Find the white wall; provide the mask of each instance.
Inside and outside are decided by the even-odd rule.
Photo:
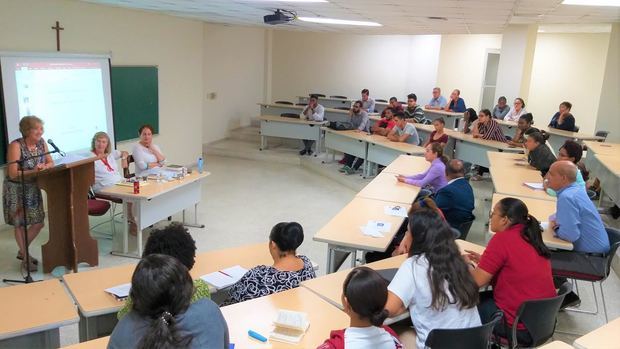
[[[576,125],[580,126],[580,132],[594,134],[598,111],[609,43],[609,33],[593,33],[563,34],[539,33],[536,44],[529,96],[526,100],[526,109],[533,113],[537,123],[546,124],[558,109],[558,105],[563,101],[570,101],[573,105],[572,112],[576,119]]]
[[[372,97],[385,99],[396,95],[401,101],[410,92],[416,93],[420,101],[424,101],[430,97],[436,76],[440,36],[384,36],[296,32],[278,30],[273,32],[271,95],[273,100],[281,99],[295,101],[297,96],[315,92],[331,95],[344,95],[350,98],[359,98],[361,89],[369,88]]]
[[[229,131],[236,128],[249,125],[251,118],[259,114],[259,107],[255,104],[265,99],[265,74],[266,30],[261,28],[255,28],[219,25],[215,24],[204,24],[204,103],[202,135],[202,143],[209,143],[226,137]],[[217,98],[213,99],[206,98],[211,93],[215,93]]]
[[[459,89],[464,100],[468,108],[471,107],[478,110],[481,97],[483,79],[484,75],[487,51],[488,49],[500,50],[502,35],[443,35],[441,41],[441,48],[439,58],[439,67],[437,79],[437,85],[442,88],[442,93],[447,99],[453,89]]]
[[[620,23],[615,23],[612,28],[606,61],[606,68],[604,74],[604,79],[602,87],[598,112],[598,117],[596,121],[596,131],[601,130],[606,130],[611,132],[608,136],[608,141],[620,143],[620,52]]]

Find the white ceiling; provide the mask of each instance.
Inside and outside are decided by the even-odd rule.
[[[620,22],[620,8],[561,5],[562,0],[360,0],[331,0],[325,3],[300,3],[281,1],[257,0],[81,0],[86,2],[151,11],[209,22],[236,25],[272,27],[263,24],[263,16],[271,13],[273,9],[280,8],[295,11],[298,16],[310,16],[378,22],[383,27],[365,27],[329,25],[308,23],[299,21],[274,27],[293,30],[337,32],[368,34],[483,34],[501,33],[508,24],[584,24]],[[430,16],[444,17],[448,20],[430,20]]]

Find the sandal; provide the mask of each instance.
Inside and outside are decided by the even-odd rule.
[[[32,264],[38,265],[39,263],[39,261],[35,258],[32,256],[30,256],[30,260]],[[23,261],[24,259],[22,255],[18,252],[16,259],[21,260]]]

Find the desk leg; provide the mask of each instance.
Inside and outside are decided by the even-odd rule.
[[[329,244],[328,245],[327,250],[327,254],[326,273],[329,274],[334,272],[333,259],[333,250]]]
[[[137,252],[138,258],[141,258],[142,254],[143,245],[142,244],[142,234],[143,232],[141,220],[141,216],[139,213],[136,217],[137,232],[136,237],[137,235]],[[142,212],[141,209],[140,205],[141,203],[139,201],[138,206],[138,212]]]
[[[199,228],[205,228],[205,225],[203,224],[198,223],[198,204],[197,202],[194,206],[194,222],[192,223],[187,223],[185,219],[185,210],[182,211],[182,221],[184,226]]]
[[[262,150],[267,148],[267,146],[265,136],[261,135],[261,144],[259,150],[263,151]]]
[[[128,249],[129,241],[128,243],[129,227],[129,213],[128,208],[129,206],[127,200],[123,200],[124,219],[123,220],[123,253],[128,253]]]

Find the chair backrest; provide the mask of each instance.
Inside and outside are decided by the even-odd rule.
[[[345,107],[335,107],[335,109],[344,110],[348,110],[351,108]]]
[[[501,312],[497,312],[488,323],[476,327],[457,329],[433,329],[428,335],[425,342],[425,347],[435,349],[449,349],[453,348],[466,349],[472,349],[487,348],[495,325],[500,321],[503,315]]]
[[[579,126],[575,125],[574,128],[573,132],[579,132],[580,128]]]
[[[309,104],[307,103],[297,103],[294,105],[301,106],[306,106]]]
[[[571,286],[569,282],[565,282],[560,288],[557,296],[543,299],[532,300],[523,302],[519,308],[512,328],[512,335],[510,340],[511,348],[517,347],[517,325],[520,323],[524,324],[532,338],[532,343],[520,343],[527,346],[538,346],[544,343],[553,336],[556,324],[556,320],[558,312],[566,294],[571,291]]]
[[[613,259],[616,254],[616,252],[620,246],[620,230],[610,227],[605,227],[609,239],[610,245],[610,250],[607,255],[606,278],[610,272]]]
[[[316,95],[318,97],[326,97],[326,96],[325,94],[315,93],[311,93],[308,95],[312,96],[310,95]]]
[[[276,101],[273,103],[278,104],[291,105],[295,104],[294,103],[287,101]]]
[[[284,113],[280,114],[281,117],[294,118],[298,118],[299,120],[300,116],[299,114],[291,113]]]
[[[466,222],[461,223],[457,228],[460,233],[460,237],[459,238],[463,240],[466,240],[467,236],[472,225],[475,219],[475,216],[474,219],[471,220]]]
[[[346,96],[336,95],[331,95],[330,98],[341,99],[347,99],[347,97]]]
[[[130,173],[129,166],[130,164],[135,162],[133,157],[132,155],[128,155],[127,160],[127,167],[124,167],[123,170],[123,175],[125,179],[131,178],[135,176],[135,173]]]
[[[387,103],[388,101],[384,99],[375,99],[376,102]]]
[[[600,130],[595,133],[595,136],[599,137],[603,137],[605,139],[602,141],[606,140],[607,137],[609,133],[609,131]]]

